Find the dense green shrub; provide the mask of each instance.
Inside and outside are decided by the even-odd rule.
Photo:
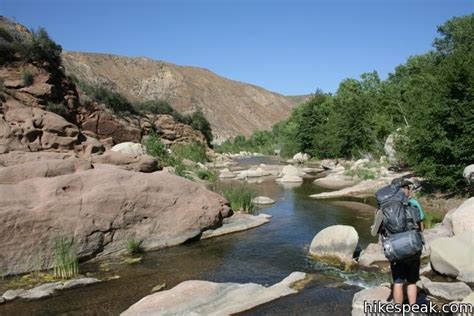
[[[175,144],[171,146],[171,150],[173,154],[181,159],[188,159],[195,162],[199,162],[203,163],[208,161],[208,158],[206,154],[206,148],[202,144],[196,143],[190,144]]]
[[[161,139],[153,130],[150,134],[145,137],[144,137],[142,142],[146,149],[148,155],[155,157],[160,157],[158,158],[164,159],[167,154],[167,151],[165,146],[161,140]]]
[[[138,114],[138,112],[130,102],[123,96],[119,93],[111,90],[101,85],[91,85],[72,76],[71,77],[73,80],[81,89],[84,93],[97,102],[102,103],[108,108],[112,110],[113,112],[118,114],[125,113]]]
[[[166,114],[174,116],[176,116],[177,112],[165,101],[161,100],[149,100],[151,101],[147,101],[140,103],[136,106],[137,110],[138,110],[143,113],[148,113],[160,115],[161,114]]]
[[[32,38],[31,42],[25,42],[23,45],[25,59],[29,62],[48,62],[54,64],[59,64],[61,61],[61,57],[62,47],[53,41],[49,36],[47,32],[44,28],[40,28],[37,30],[32,32]]]
[[[45,106],[45,110],[59,115],[65,117],[67,117],[69,113],[65,106],[62,104],[55,103],[51,102],[47,102],[49,103]]]
[[[2,27],[0,27],[0,37],[4,39],[5,41],[10,43],[13,42],[14,38],[13,37],[8,30]]]
[[[201,110],[199,110],[191,114],[191,123],[188,125],[191,125],[194,129],[198,130],[203,134],[206,139],[208,146],[212,146],[213,137],[212,132],[212,130],[210,124],[206,118]]]
[[[34,76],[30,71],[26,70],[24,71],[22,71],[21,76],[22,81],[24,86],[31,86],[34,82]]]
[[[215,182],[218,178],[218,175],[216,171],[207,170],[203,169],[199,169],[196,173],[199,179],[200,179],[213,182],[214,180]]]

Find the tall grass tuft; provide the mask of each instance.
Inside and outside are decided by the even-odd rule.
[[[127,252],[131,255],[140,253],[142,251],[141,246],[141,241],[136,240],[134,237],[129,237],[127,240],[126,249],[127,247]]]
[[[225,198],[229,201],[231,209],[235,212],[242,212],[252,214],[254,213],[256,207],[252,200],[258,195],[255,191],[249,188],[242,185],[234,186],[228,187],[223,189],[222,194]]]
[[[65,237],[59,237],[54,240],[53,248],[54,256],[53,268],[55,277],[59,277],[63,279],[67,279],[76,276],[79,272],[79,266],[77,257],[74,252],[73,247],[72,241]]]

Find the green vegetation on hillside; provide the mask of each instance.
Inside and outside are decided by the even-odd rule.
[[[434,50],[422,55],[410,57],[405,64],[398,66],[386,80],[381,80],[376,72],[362,74],[359,80],[353,79],[342,80],[335,95],[317,91],[310,100],[295,108],[288,120],[276,124],[271,132],[259,132],[246,139],[240,136],[223,144],[216,150],[235,152],[243,150],[269,151],[274,148],[280,150],[280,156],[287,157],[301,151],[318,158],[358,158],[367,154],[377,157],[383,155],[384,142],[390,134],[395,133],[396,147],[400,162],[410,167],[419,175],[426,178],[443,189],[452,190],[465,184],[462,177],[463,168],[474,161],[474,15],[453,18],[437,29],[441,36],[434,41]],[[257,144],[253,139],[262,133],[266,136]]]
[[[49,36],[46,30],[43,27],[31,32],[31,36],[21,36],[18,34],[3,27],[0,27],[0,65],[15,61],[38,62],[48,62],[52,64],[59,64],[61,60],[62,47],[54,42]]]

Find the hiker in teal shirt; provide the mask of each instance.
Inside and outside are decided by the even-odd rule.
[[[424,228],[423,221],[425,217],[425,214],[420,204],[415,198],[412,197],[408,199],[408,205],[416,207],[419,211],[420,229],[422,232]],[[410,196],[412,192],[412,185],[407,185],[409,186],[402,187],[407,197],[410,197]]]

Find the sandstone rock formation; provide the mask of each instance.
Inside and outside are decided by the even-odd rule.
[[[229,209],[223,198],[199,185],[185,179],[162,172],[147,174],[126,171],[118,169],[94,169],[50,178],[34,178],[14,184],[0,184],[0,268],[7,274],[19,273],[29,271],[31,262],[40,260],[43,269],[51,267],[52,241],[59,236],[72,238],[76,252],[81,259],[125,250],[126,240],[131,236],[140,242],[145,251],[178,244],[200,235],[202,231],[220,224],[223,217],[228,216]]]
[[[97,168],[104,168],[100,165],[110,165],[117,166],[125,170],[135,171],[140,172],[148,173],[153,172],[159,169],[158,162],[156,158],[146,155],[135,156],[135,155],[112,151],[108,151],[102,155],[92,156],[91,161],[95,164]]]
[[[147,296],[136,303],[120,315],[126,316],[139,315],[229,315],[244,311],[284,296],[297,293],[297,290],[290,287],[296,282],[301,281],[306,277],[306,274],[301,272],[294,272],[280,282],[272,286],[268,287],[253,283],[242,284],[230,283],[218,283],[194,280],[182,282],[170,290],[160,292]]]
[[[72,158],[64,160],[54,159],[33,161],[22,164],[10,166],[4,168],[0,168],[0,184],[10,184],[17,183],[21,181],[33,178],[53,177],[68,174],[72,174],[78,171],[88,170],[93,168],[90,162],[83,159]]]
[[[288,117],[295,102],[291,99],[255,86],[234,81],[223,78],[205,69],[193,67],[185,67],[146,58],[132,58],[102,54],[70,52],[64,52],[62,57],[66,70],[77,77],[88,82],[93,85],[101,84],[112,88],[126,97],[133,101],[141,101],[158,99],[167,101],[179,112],[190,112],[201,109],[211,124],[215,138],[217,142],[242,134],[248,136],[255,130],[271,129],[272,125]]]

